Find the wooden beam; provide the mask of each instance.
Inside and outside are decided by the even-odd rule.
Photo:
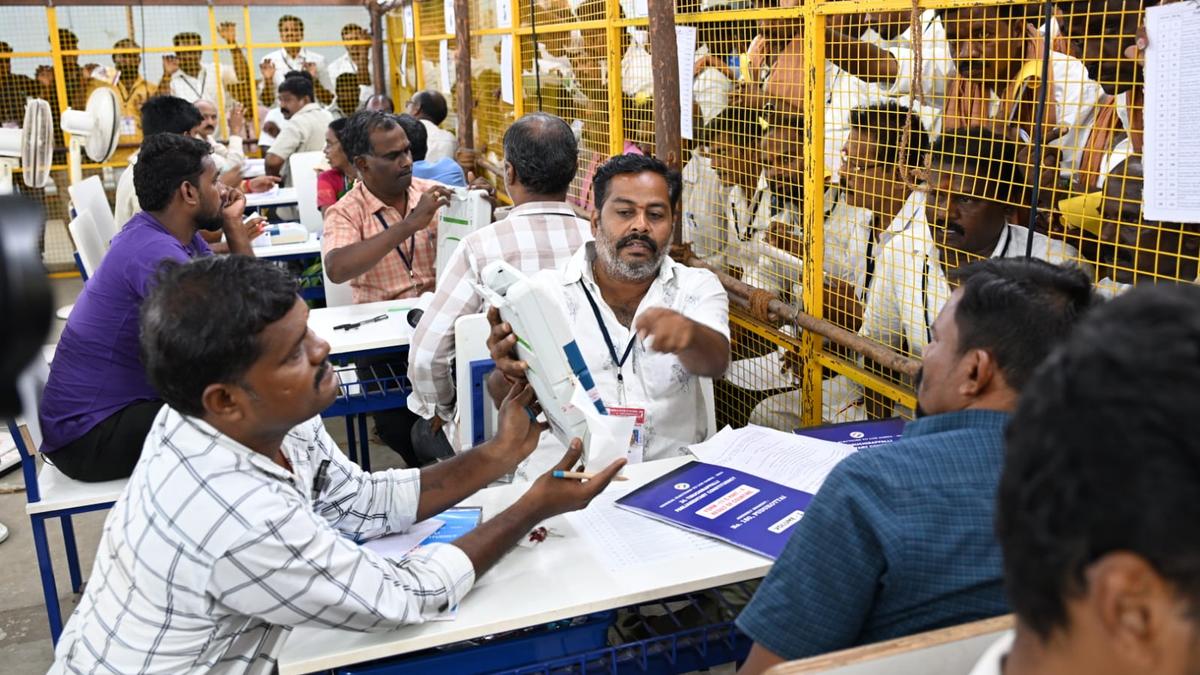
[[[682,164],[679,88],[679,77],[673,0],[648,0],[650,49],[652,66],[655,127],[655,156],[672,168],[680,171]],[[674,240],[676,244],[682,243],[682,228],[680,222],[680,213],[676,213]]]
[[[475,168],[475,147],[474,137],[472,79],[470,41],[471,34],[470,19],[470,0],[455,0],[455,20],[457,91],[457,132],[458,148],[455,159],[463,168],[464,172],[473,172]]]

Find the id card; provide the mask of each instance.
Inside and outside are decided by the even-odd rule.
[[[132,116],[124,116],[121,118],[120,131],[120,136],[133,136],[137,134],[137,126],[135,118]]]
[[[634,417],[634,424],[628,454],[628,464],[641,463],[643,460],[646,440],[645,435],[645,409],[641,407],[621,407],[607,406],[608,415],[615,416]]]

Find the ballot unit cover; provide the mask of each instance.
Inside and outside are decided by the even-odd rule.
[[[800,521],[813,495],[742,471],[696,461],[691,461],[615,501],[617,506],[700,534],[710,536],[774,560],[780,555],[796,523]]]

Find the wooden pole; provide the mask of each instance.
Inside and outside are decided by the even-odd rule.
[[[455,22],[457,86],[457,127],[458,149],[455,160],[463,167],[464,172],[475,171],[475,151],[473,113],[474,103],[472,93],[470,39],[470,9],[469,0],[455,0]]]
[[[370,3],[370,26],[372,45],[371,59],[373,72],[371,75],[372,85],[376,94],[387,95],[387,81],[385,75],[385,65],[383,44],[384,40],[383,19],[384,10],[376,3]]]
[[[650,49],[652,70],[655,125],[655,155],[673,169],[680,170],[682,163],[679,88],[680,77],[678,66],[673,0],[648,0]],[[680,225],[680,214],[676,212],[676,225],[674,229],[674,240],[677,244],[682,242],[682,229]],[[614,125],[620,120],[613,120]]]

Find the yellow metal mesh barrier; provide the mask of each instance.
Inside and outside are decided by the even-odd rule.
[[[1103,294],[1115,295],[1134,283],[1195,279],[1200,258],[1200,225],[1148,221],[1141,215],[1142,78],[1138,59],[1125,56],[1144,17],[1140,0],[1083,0],[1051,4],[949,0],[835,2],[679,0],[675,22],[696,44],[683,80],[691,86],[691,133],[683,141],[683,239],[703,262],[757,290],[734,296],[734,365],[717,390],[722,421],[765,423],[781,428],[891,414],[912,415],[914,367],[930,338],[931,325],[952,291],[954,270],[975,258],[1030,255],[1083,267]],[[569,196],[579,207],[592,207],[590,179],[599,163],[615,153],[655,151],[655,116],[646,2],[635,0],[470,0],[470,81],[476,155],[484,172],[503,166],[503,130],[522,113],[541,109],[566,119],[580,137],[580,170]],[[127,37],[137,42],[125,52],[137,75],[157,90],[165,56],[193,53],[239,81],[219,89],[223,105],[248,104],[253,135],[264,120],[261,60],[293,38],[331,62],[346,53],[342,26],[369,21],[358,7],[221,7],[4,7],[10,49],[0,103],[7,123],[23,104],[13,91],[35,91],[61,110],[86,93],[88,64],[114,67],[114,44]],[[454,28],[443,0],[417,0],[385,17],[389,91],[399,108],[420,88],[440,89],[457,113]],[[802,310],[858,337],[851,347],[836,346],[780,316]],[[37,193],[61,229],[66,181],[60,149],[52,185]],[[873,344],[915,360],[881,365],[863,354]],[[48,237],[47,260],[67,261],[71,248],[64,235]],[[282,14],[299,16],[306,26],[302,39],[280,35]],[[198,39],[178,47],[173,37],[191,31]],[[57,33],[60,27],[75,31],[78,45]],[[249,72],[241,78],[237,54],[244,53]],[[121,160],[86,170],[120,169]]]

